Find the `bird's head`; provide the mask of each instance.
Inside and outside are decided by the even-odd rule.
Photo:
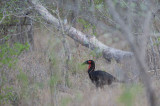
[[[89,65],[88,70],[92,69],[93,71],[95,68],[95,64],[93,60],[88,60],[84,62],[83,65],[88,64]]]
[[[94,61],[93,60],[88,60],[84,62],[83,65],[88,64],[92,64],[90,65],[94,64]]]

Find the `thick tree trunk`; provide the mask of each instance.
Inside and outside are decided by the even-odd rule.
[[[87,35],[86,35],[80,31],[76,29],[75,28],[68,25],[65,25],[64,29],[66,30],[64,31],[67,31],[69,37],[70,37],[84,46],[89,48],[93,50],[96,50],[96,52],[101,53],[102,53],[104,58],[108,61],[111,61],[111,59],[115,59],[118,62],[127,57],[132,57],[133,55],[133,53],[131,52],[124,51],[109,47],[98,40],[97,40],[95,36]],[[49,23],[54,25],[55,27],[60,28],[60,24],[57,18],[56,18],[51,14],[49,12],[46,8],[37,2],[36,2],[33,0],[29,0],[29,2],[34,8],[44,19],[45,20]]]

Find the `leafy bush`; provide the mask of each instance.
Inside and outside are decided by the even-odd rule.
[[[18,58],[16,57],[20,55],[21,52],[22,54],[22,51],[27,50],[29,50],[29,44],[27,43],[23,45],[24,44],[18,43],[13,44],[13,46],[12,46],[7,43],[0,45],[0,67],[4,66],[5,65],[9,66],[7,67],[12,67],[16,63]]]
[[[7,43],[0,45],[0,71],[1,69],[0,73],[1,77],[0,78],[0,105],[2,105],[6,103],[11,99],[13,99],[14,93],[13,93],[14,91],[12,86],[11,85],[7,85],[7,74],[9,74],[5,71],[12,68],[14,68],[18,60],[18,56],[25,50],[28,50],[29,49],[29,45],[28,43],[24,44],[16,43],[12,45],[10,45]],[[24,74],[20,73],[20,75],[21,77],[18,78],[22,78],[22,76],[24,80],[20,79],[23,81],[27,81],[24,76]],[[22,82],[25,84],[27,83]]]

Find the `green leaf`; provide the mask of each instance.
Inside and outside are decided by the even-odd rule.
[[[98,10],[101,10],[103,8],[103,4],[99,4],[95,6]]]

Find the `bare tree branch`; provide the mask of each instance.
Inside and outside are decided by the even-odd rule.
[[[5,18],[5,17],[4,15],[0,21],[0,25],[2,23]]]
[[[111,61],[111,59],[115,59],[116,61],[120,61],[125,58],[128,57],[132,57],[133,55],[133,53],[125,51],[120,50],[113,48],[107,46],[98,40],[97,40],[95,36],[87,35],[86,35],[80,31],[76,29],[75,28],[68,25],[65,25],[64,28],[66,30],[68,30],[68,36],[70,37],[84,46],[89,48],[93,50],[96,50],[96,52],[101,53],[102,53],[104,58],[109,61]],[[60,27],[60,25],[58,19],[53,16],[53,15],[49,13],[47,9],[37,2],[29,0],[29,2],[34,8],[44,19],[45,20],[49,23],[52,24],[58,28]]]
[[[0,24],[2,24],[2,23],[6,17],[5,12],[3,12],[3,16],[1,20],[0,19]]]
[[[67,36],[65,32],[64,26],[65,26],[62,21],[60,17],[59,10],[59,8],[57,4],[56,14],[58,18],[61,29],[61,33],[63,37],[62,39],[62,43],[65,51],[65,56],[68,58],[63,60],[65,60],[65,68],[63,72],[64,74],[64,80],[65,84],[63,84],[67,87],[68,87],[67,83],[68,77],[69,63],[70,59],[71,61],[71,56],[70,49],[69,45],[66,39],[66,35]]]
[[[140,54],[144,52],[142,51],[143,52],[138,51],[143,48],[140,48],[140,49],[136,47],[134,38],[132,37],[134,37],[132,33],[130,32],[132,32],[130,28],[129,30],[129,28],[121,18],[119,14],[116,11],[112,1],[110,0],[106,0],[106,2],[111,12],[110,12],[116,22],[121,26],[120,29],[124,34],[123,34],[127,40],[131,48],[131,49],[134,53],[135,58],[140,72],[141,73],[140,76],[142,79],[143,83],[146,88],[146,92],[148,96],[148,101],[149,99],[150,106],[156,106],[155,97],[154,91],[153,90],[150,84],[150,79],[148,75],[146,74],[145,70],[147,70],[144,63],[145,63],[142,57],[144,56],[141,57],[142,54]],[[145,23],[145,27],[147,27],[144,29],[148,29],[148,26],[150,22],[151,17],[150,14],[152,13],[149,11],[147,15],[147,17],[145,21],[146,22],[146,21],[150,21],[146,23]],[[144,42],[141,44],[144,44],[145,40]]]

